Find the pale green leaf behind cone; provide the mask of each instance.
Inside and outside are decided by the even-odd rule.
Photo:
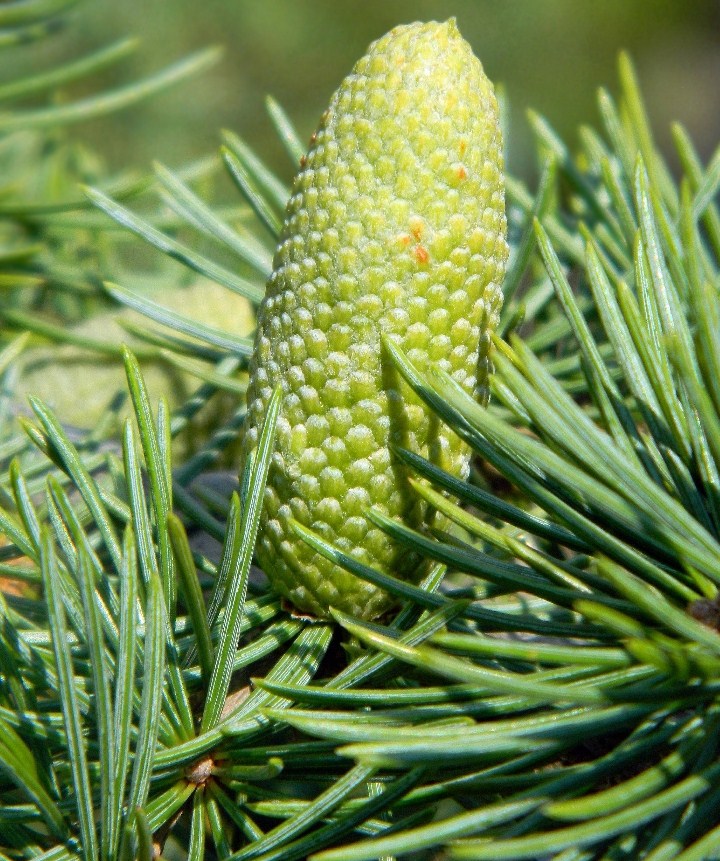
[[[391,605],[389,595],[318,556],[291,531],[293,518],[362,562],[400,576],[420,575],[419,565],[365,517],[372,506],[417,528],[434,516],[407,486],[404,469],[391,453],[391,444],[400,444],[425,456],[455,475],[467,477],[470,451],[452,432],[442,426],[399,379],[381,349],[382,334],[398,344],[420,368],[430,364],[448,371],[468,392],[485,402],[490,370],[490,336],[496,325],[502,298],[500,290],[507,254],[501,135],[492,85],[453,22],[401,25],[373,44],[335,94],[296,176],[265,299],[261,305],[251,375],[246,452],[255,446],[273,388],[281,383],[284,394],[256,554],[275,586],[300,609],[325,617],[330,606],[371,619]]]
[[[25,352],[15,393],[19,405],[27,404],[27,396],[34,395],[48,404],[64,424],[81,429],[93,428],[100,420],[109,403],[126,386],[124,369],[119,357],[103,358],[81,347],[68,344],[34,348]],[[247,300],[208,280],[202,279],[189,286],[158,291],[151,296],[158,304],[191,319],[237,335],[245,335],[253,330],[253,312]],[[143,362],[148,387],[153,402],[163,395],[172,407],[180,406],[200,383],[196,377],[159,360]],[[135,346],[141,342],[122,327],[122,321],[144,324],[147,320],[137,312],[125,309],[119,312],[105,312],[80,323],[72,331],[74,335],[83,336],[110,344]]]

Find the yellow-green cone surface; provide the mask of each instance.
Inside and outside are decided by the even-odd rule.
[[[388,594],[323,559],[291,531],[293,518],[367,565],[401,577],[417,578],[423,570],[414,558],[365,518],[370,506],[419,529],[433,516],[413,494],[388,444],[395,443],[418,452],[457,476],[468,475],[469,449],[419,402],[397,375],[381,350],[381,332],[397,343],[420,369],[430,364],[448,371],[472,395],[486,401],[490,342],[502,300],[500,288],[507,256],[501,135],[492,85],[453,22],[400,26],[373,44],[335,93],[296,178],[265,299],[260,308],[248,399],[246,451],[255,447],[273,389],[281,383],[284,395],[266,493],[256,556],[276,588],[300,610],[324,617],[331,606],[370,619],[393,605]]]

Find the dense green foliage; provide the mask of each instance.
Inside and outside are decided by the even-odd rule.
[[[330,560],[398,596],[403,608],[380,625],[337,613],[332,624],[292,616],[251,563],[280,398],[271,399],[258,444],[236,483],[218,481],[217,464],[240,434],[250,339],[167,309],[137,279],[138,238],[256,305],[260,300],[288,191],[238,136],[226,133],[220,156],[243,203],[232,208],[215,206],[208,163],[136,179],[108,177],[90,154],[78,154],[61,126],[113,96],[32,108],[15,107],[0,116],[0,157],[9,185],[0,209],[2,316],[0,336],[0,535],[0,859],[151,859],[155,842],[166,857],[344,861],[392,857],[490,859],[704,859],[720,848],[717,734],[720,670],[720,387],[719,305],[720,219],[714,200],[720,178],[720,156],[703,168],[684,129],[673,129],[683,176],[677,184],[657,153],[630,62],[622,57],[619,101],[600,91],[601,130],[583,129],[581,151],[575,156],[540,116],[530,116],[543,172],[536,193],[508,178],[511,251],[489,409],[480,406],[439,370],[422,375],[398,348],[386,345],[407,385],[478,453],[475,473],[463,482],[404,449],[394,453],[414,470],[413,489],[455,525],[446,531],[419,532],[370,510],[375,525],[432,563],[419,587],[361,565],[306,528],[296,526],[299,537]],[[89,432],[66,427],[41,399],[25,417],[15,395],[22,355],[42,339],[124,362],[131,417],[114,401]],[[141,312],[147,322],[133,324],[135,355],[105,337],[69,332],[68,325],[117,302]],[[24,39],[43,35],[54,15],[72,0],[26,0],[0,7],[0,31]],[[142,371],[150,358],[174,365],[197,380],[191,398],[175,406],[149,398]],[[272,101],[269,111],[294,167],[303,149],[287,115]],[[40,81],[17,81],[16,93],[43,93],[74,77],[65,68]],[[211,415],[190,450],[171,445],[204,407]],[[182,290],[187,277],[157,255],[156,283]],[[225,392],[237,399],[229,417],[212,405]],[[126,88],[124,100],[142,96],[153,84]]]

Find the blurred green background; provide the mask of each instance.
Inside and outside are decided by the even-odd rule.
[[[573,145],[578,122],[596,122],[595,96],[598,85],[615,88],[618,50],[626,47],[634,58],[661,147],[672,157],[668,123],[676,118],[686,125],[706,159],[720,138],[720,3],[715,0],[473,0],[386,0],[360,3],[343,0],[89,0],[74,11],[66,28],[34,53],[24,46],[5,56],[14,65],[3,70],[6,79],[30,63],[38,69],[62,56],[70,57],[130,33],[142,37],[141,47],[129,61],[108,73],[105,84],[120,84],[208,44],[222,44],[226,49],[221,63],[209,72],[130,111],[77,128],[73,134],[93,143],[115,167],[147,164],[155,157],[173,165],[216,149],[220,127],[235,129],[287,175],[288,170],[264,109],[263,95],[272,93],[287,109],[304,137],[309,136],[332,91],[372,40],[399,22],[454,16],[493,80],[506,86],[511,108],[510,167],[516,174],[531,175],[534,169],[525,111],[530,105],[543,113]],[[88,91],[97,87],[97,82],[87,82]]]

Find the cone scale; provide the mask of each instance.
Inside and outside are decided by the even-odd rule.
[[[391,444],[410,448],[461,479],[468,475],[470,450],[426,408],[397,375],[381,347],[381,335],[398,344],[420,371],[430,365],[444,369],[468,392],[485,403],[491,363],[490,342],[502,301],[500,288],[507,256],[501,133],[493,89],[480,64],[453,22],[401,25],[374,43],[335,93],[296,175],[265,298],[260,306],[248,397],[245,452],[254,449],[274,387],[282,385],[283,399],[266,490],[256,556],[276,589],[300,611],[326,618],[330,606],[370,620],[393,606],[391,596],[321,557],[292,532],[294,519],[360,562],[395,576],[415,581],[424,571],[418,559],[383,533],[365,517],[371,506],[419,530],[433,522],[434,512],[411,492],[404,468],[391,453]]]

